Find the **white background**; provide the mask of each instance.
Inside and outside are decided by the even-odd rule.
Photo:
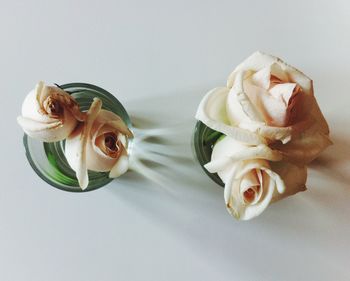
[[[0,57],[1,133],[0,160],[1,170],[0,205],[0,281],[49,281],[164,280],[350,280],[350,92],[350,6],[349,1],[123,1],[0,1]],[[236,65],[257,49],[279,56],[314,79],[315,93],[329,123],[334,144],[309,168],[308,191],[272,205],[258,218],[248,222],[236,222],[226,211],[223,198],[223,189],[212,183],[193,160],[190,144],[196,106],[207,90],[225,84],[227,76]],[[116,95],[133,117],[135,122],[146,128],[168,127],[167,144],[157,146],[163,154],[177,154],[172,158],[161,156],[162,165],[152,164],[153,172],[161,177],[162,187],[132,172],[101,189],[86,194],[73,194],[54,189],[42,181],[31,169],[25,158],[21,130],[15,121],[26,93],[41,79],[49,83],[88,82],[101,86]]]

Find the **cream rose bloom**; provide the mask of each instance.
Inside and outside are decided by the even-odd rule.
[[[48,142],[53,142],[63,140],[73,131],[77,124],[77,120],[82,121],[86,118],[80,111],[77,103],[70,95],[58,87],[46,86],[43,82],[39,82],[34,89],[26,97],[22,105],[22,115],[17,118],[19,124],[27,135],[33,138]]]
[[[128,155],[126,150],[127,138],[133,135],[121,118],[112,112],[102,109],[102,102],[97,98],[95,98],[90,108],[86,114],[87,116],[86,122],[79,125],[71,135],[66,139],[65,152],[66,158],[69,164],[75,172],[81,188],[84,189],[88,186],[89,181],[88,176],[88,170],[100,172],[108,172],[111,178],[117,178],[128,170]]]
[[[276,57],[258,52],[256,52],[239,65],[230,75],[226,87],[215,88],[206,95],[201,102],[197,111],[196,118],[211,128],[233,138],[238,141],[252,145],[266,144],[282,153],[285,159],[300,165],[310,162],[323,150],[330,144],[328,126],[321,112],[314,96],[312,80],[298,70]]]
[[[212,129],[225,135],[214,145],[211,157],[211,161],[204,166],[209,172],[218,174],[225,184],[225,199],[227,208],[232,215],[241,220],[248,220],[262,213],[270,203],[306,189],[305,185],[307,174],[305,165],[317,157],[330,143],[328,126],[321,112],[314,96],[312,81],[306,75],[274,56],[256,52],[239,65],[231,74],[228,79],[227,86],[216,88],[207,93],[200,103],[196,114],[196,118]]]
[[[249,220],[259,215],[273,202],[306,189],[305,184],[307,175],[305,166],[301,167],[285,162],[281,162],[282,156],[280,152],[271,149],[267,146],[263,144],[256,146],[250,146],[226,136],[220,139],[214,146],[210,162],[204,166],[209,172],[218,174],[225,184],[225,190],[224,195],[227,209],[231,215],[240,220]]]

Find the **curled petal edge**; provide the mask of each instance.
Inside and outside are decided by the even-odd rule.
[[[273,150],[264,144],[259,145],[254,147],[247,147],[246,149],[239,151],[235,153],[229,157],[223,157],[219,159],[210,161],[203,166],[211,173],[215,173],[219,171],[223,170],[232,163],[239,161],[249,160],[256,159],[260,159],[272,161],[279,161],[283,158],[282,154],[278,151]]]
[[[102,107],[102,101],[95,97],[86,115],[86,122],[84,125],[83,130],[80,137],[80,146],[78,152],[77,151],[78,164],[76,168],[76,175],[80,186],[84,191],[87,187],[89,182],[88,173],[86,161],[86,147],[88,139],[93,123],[96,118]]]
[[[240,128],[230,125],[226,119],[222,118],[222,116],[226,115],[226,112],[222,112],[219,114],[220,111],[225,111],[226,105],[226,100],[229,89],[224,87],[220,87],[212,90],[207,93],[200,103],[196,115],[196,119],[201,121],[207,126],[212,129],[220,132],[226,135],[231,137],[236,140],[248,144],[255,145],[263,143],[266,143],[266,140],[262,137],[245,129]],[[222,104],[219,104],[220,108],[216,109],[211,108],[211,100],[220,100]],[[212,111],[212,117],[210,113],[207,112]]]

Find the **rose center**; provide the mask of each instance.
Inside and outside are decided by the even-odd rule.
[[[113,152],[118,150],[117,141],[117,136],[113,133],[106,133],[105,136],[105,140],[104,140],[106,148]]]
[[[244,198],[247,203],[251,203],[255,198],[255,192],[253,188],[249,188],[245,191],[244,192]]]
[[[54,115],[58,115],[62,114],[63,110],[63,108],[58,101],[54,100],[50,100],[48,104],[49,109],[51,114]]]

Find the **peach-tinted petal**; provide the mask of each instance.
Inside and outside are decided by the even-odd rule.
[[[120,129],[129,135],[131,135],[129,129],[125,129],[126,125],[121,120],[119,116],[111,112],[104,110],[95,111],[92,105],[90,111],[94,111],[94,118],[87,114],[88,118],[85,127],[84,125],[85,131],[81,129],[79,132],[75,132],[66,142],[66,156],[68,161],[74,170],[90,170],[100,172],[109,172],[113,170],[111,173],[115,178],[128,170],[128,156],[125,147],[127,143],[127,137],[117,130]],[[79,160],[84,160],[82,165],[84,169],[79,168]],[[86,147],[85,148],[85,152],[79,153],[82,147]],[[87,135],[86,145],[84,146],[84,142]],[[81,156],[78,160],[76,155]],[[86,133],[89,129],[90,127],[90,133]],[[83,159],[83,155],[85,155],[85,160]],[[117,125],[112,122],[117,122]]]
[[[30,91],[23,101],[22,106],[21,112],[22,116],[36,121],[43,122],[51,122],[58,121],[53,118],[49,118],[51,117],[40,112],[40,105],[37,99],[37,96],[44,85],[43,86],[43,82],[39,82],[36,86],[34,90]]]
[[[93,102],[90,107],[86,115],[86,121],[81,127],[77,128],[77,132],[73,132],[73,134],[67,138],[66,142],[65,153],[68,162],[72,168],[76,173],[77,178],[80,186],[83,190],[87,188],[89,181],[88,177],[87,156],[87,145],[90,138],[91,133],[91,129],[96,118],[102,106],[102,102],[99,98],[94,98]]]
[[[41,101],[40,98],[49,86],[45,86],[43,82],[39,82],[36,86],[34,90],[30,91],[24,100],[22,107],[22,115],[17,118],[19,124],[27,135],[33,138],[46,142],[56,142],[65,139],[74,129],[77,123],[76,119],[67,107],[67,104],[60,100],[55,98],[58,90],[54,90],[49,94],[46,95],[46,99]],[[65,91],[62,95],[63,100],[68,95]],[[53,112],[59,107],[59,112]]]
[[[133,137],[133,135],[132,133],[124,122],[119,116],[114,113],[110,111],[105,110],[101,110],[101,111],[97,118],[96,122],[113,127],[115,129],[128,137]]]
[[[328,136],[324,134],[318,130],[317,125],[315,125],[309,129],[301,134],[296,138],[286,144],[276,143],[272,144],[273,149],[280,151],[283,155],[285,159],[294,163],[300,166],[302,166],[310,162],[316,158],[322,151],[332,144]]]
[[[297,87],[297,84],[293,83],[282,83],[274,86],[269,90],[269,94],[276,99],[280,100],[284,103],[285,107],[287,107],[291,98],[293,94],[295,94],[299,93],[293,90]]]
[[[65,138],[69,134],[70,134],[75,127],[76,123],[75,120],[70,121],[66,121],[65,125],[63,127],[62,121],[58,120],[54,122],[48,123],[44,123],[20,116],[16,118],[19,125],[20,125],[25,133],[32,138],[34,138],[46,142],[52,142],[59,141]]]
[[[292,138],[296,138],[306,130],[315,124],[315,120],[312,116],[308,116],[305,120],[301,121],[289,126],[285,127],[278,127],[262,125],[257,128],[252,128],[252,132],[253,131],[260,135],[269,140],[269,142],[273,142],[277,140],[281,141],[284,144],[289,142]]]
[[[290,163],[286,162],[275,162],[271,163],[271,167],[281,178],[285,184],[286,188],[285,192],[281,193],[276,191],[274,192],[272,201],[274,202],[282,199],[288,196],[290,196],[302,191],[306,190],[307,169],[306,166],[299,167]]]
[[[240,220],[249,220],[261,214],[267,207],[271,203],[273,194],[276,192],[284,192],[285,188],[283,181],[280,179],[279,175],[272,171],[270,169],[267,161],[261,160],[251,160],[244,163],[241,169],[237,170],[232,170],[225,185],[224,195],[227,208],[230,214]],[[262,186],[260,186],[262,194],[259,197],[259,201],[252,204],[248,204],[242,200],[243,196],[242,191],[245,191],[241,187],[241,180],[246,174],[254,172],[256,169],[260,169],[263,176],[262,181]]]
[[[261,52],[257,51],[250,56],[235,68],[235,69],[230,75],[227,82],[227,87],[230,88],[234,85],[234,81],[238,72],[242,72],[251,71],[256,72],[267,66],[272,64],[275,62],[277,62],[278,58],[270,55],[265,54]]]
[[[311,115],[316,121],[320,129],[323,134],[328,135],[329,133],[329,127],[325,118],[322,113],[316,100],[314,96],[310,97],[311,101],[309,102],[310,104],[309,109],[311,106]]]
[[[216,143],[214,147],[211,161],[204,165],[204,166],[209,172],[213,173],[225,170],[226,167],[232,163],[239,161],[255,159],[262,159],[272,161],[280,161],[283,157],[281,152],[274,150],[263,144],[256,146],[246,147],[241,150],[236,150],[232,149],[233,140],[228,137],[226,137]]]
[[[268,174],[269,177],[273,179],[276,185],[275,187],[279,193],[283,193],[285,191],[286,187],[283,181],[280,176],[276,172],[271,169],[270,165],[275,162],[271,162],[261,159],[253,159],[255,160],[250,160],[242,162],[242,168],[236,170],[235,176],[236,178],[240,178],[245,174],[247,170],[258,169],[262,170],[263,171]]]
[[[125,149],[124,146],[121,147],[122,151],[121,155],[118,159],[115,164],[110,171],[109,176],[110,178],[114,178],[118,177],[126,172],[127,172],[129,165],[129,161],[126,149]]]
[[[270,89],[270,88],[276,84],[284,83],[288,82],[288,77],[279,64],[275,63],[270,64],[272,65],[268,65],[260,70],[254,73],[250,78],[254,85],[255,85],[266,90]]]
[[[270,66],[277,63],[288,78],[287,80],[283,79],[284,82],[293,82],[299,84],[300,86],[307,95],[313,95],[313,89],[312,80],[303,73],[297,69],[289,65],[277,57],[257,51],[250,56],[239,65],[235,69],[230,75],[227,82],[227,87],[230,88],[233,86],[235,78],[238,72],[243,71],[253,71],[254,73],[262,69],[267,66]],[[272,74],[278,74],[278,72],[273,72],[272,70]]]
[[[46,104],[49,98],[55,100],[63,106],[66,110],[70,111],[76,120],[81,121],[85,121],[86,117],[85,113],[80,111],[79,105],[78,104],[73,97],[63,90],[61,88],[52,86],[42,86],[44,87],[39,87],[40,91],[37,96],[38,101],[42,111],[47,111]]]
[[[202,100],[198,108],[196,115],[196,119],[200,120],[207,126],[212,129],[230,136],[235,139],[245,143],[252,144],[256,144],[263,143],[266,141],[257,135],[247,130],[231,126],[230,122],[227,117],[226,110],[226,102],[229,89],[222,87],[220,88],[216,88],[210,91]]]
[[[96,142],[96,138],[93,138],[88,141],[87,148],[87,166],[89,170],[91,170],[101,172],[105,172],[110,171],[114,164],[116,163],[117,159],[110,156],[103,152],[100,147],[105,144],[104,143],[104,136],[102,135],[99,139],[102,141],[103,138],[103,144],[101,143]]]
[[[266,90],[268,90],[270,86],[271,70],[270,66],[267,66],[256,72],[251,76],[251,80],[255,86],[257,86]]]
[[[244,82],[244,89],[246,94],[258,112],[260,112],[263,117],[263,119],[269,126],[284,127],[287,114],[287,107],[284,103],[282,99],[273,97],[269,92],[262,88],[260,88],[254,85],[249,81]]]
[[[242,201],[246,203],[246,204],[250,204],[252,205],[257,203],[261,197],[263,191],[263,187],[262,189],[264,183],[263,178],[263,172],[259,169],[254,169],[244,175],[241,180],[240,185],[240,193],[242,197]]]
[[[37,121],[30,118],[28,118],[21,116],[17,116],[17,120],[19,124],[24,130],[26,133],[30,135],[36,132],[40,132],[44,130],[48,130],[57,129],[57,127],[61,126],[63,121],[57,120],[49,123]]]
[[[263,144],[256,146],[249,146],[239,142],[229,137],[222,137],[214,146],[213,151],[211,157],[211,161],[204,166],[209,172],[213,173],[217,173],[225,183],[232,166],[238,166],[238,162],[248,160],[259,159],[273,161],[278,161],[282,159],[281,153],[273,150]]]
[[[244,87],[245,83],[244,75],[245,76],[244,72],[239,72],[236,77],[235,82],[228,95],[227,100],[227,105],[226,109],[228,117],[231,122],[231,124],[239,126],[243,123],[260,123],[264,121],[263,117],[260,111],[256,107],[253,102],[247,94]]]
[[[294,83],[282,83],[274,85],[270,88],[270,80],[263,82],[257,85],[257,81],[253,82],[254,74],[252,78],[244,81],[244,91],[255,108],[262,116],[267,125],[278,127],[285,127],[292,121],[291,113],[298,113],[301,111],[294,107],[302,107],[303,103],[297,103],[297,98],[296,96],[301,94],[298,85]],[[267,86],[262,84],[267,83]],[[265,78],[269,80],[269,77]]]

